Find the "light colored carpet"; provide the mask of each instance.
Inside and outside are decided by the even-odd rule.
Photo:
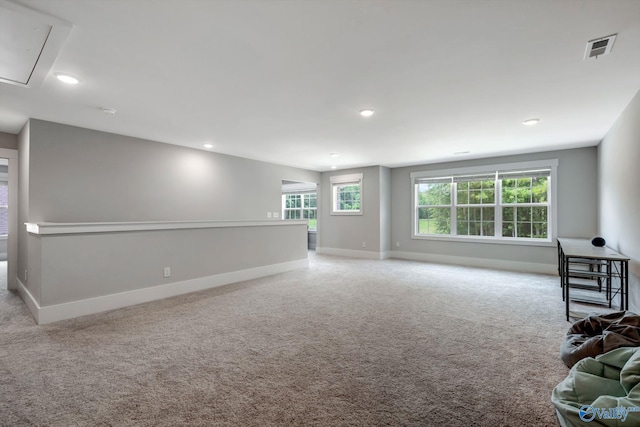
[[[283,426],[558,426],[550,400],[551,389],[569,373],[559,358],[559,347],[567,330],[558,278],[552,276],[524,274],[396,260],[372,261],[311,254],[309,268],[184,296],[37,327],[15,292],[0,292],[0,424],[14,426]]]

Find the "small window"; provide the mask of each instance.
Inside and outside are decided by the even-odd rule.
[[[332,176],[330,179],[332,190],[332,214],[337,215],[362,215],[362,210],[363,196],[362,189],[362,174],[351,174],[353,175]]]

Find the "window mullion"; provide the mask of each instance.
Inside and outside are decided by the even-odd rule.
[[[495,187],[496,189],[495,198],[495,202],[496,206],[494,214],[495,221],[495,225],[494,236],[497,237],[502,237],[502,179],[496,179]]]
[[[451,198],[450,222],[450,234],[454,236],[457,235],[457,214],[456,210],[457,206],[457,183],[453,182],[451,186],[452,197]]]

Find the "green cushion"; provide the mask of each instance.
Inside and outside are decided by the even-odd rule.
[[[566,379],[554,388],[551,399],[557,410],[558,417],[563,425],[585,425],[585,421],[580,418],[580,411],[586,404],[595,409],[619,411],[619,407],[640,409],[640,347],[623,347],[598,356],[594,358],[585,358],[574,365]],[[625,422],[620,419],[609,419],[596,416],[587,425],[592,426],[640,426],[640,412],[627,412]]]

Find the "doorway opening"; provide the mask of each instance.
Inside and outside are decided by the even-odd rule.
[[[307,220],[308,230],[308,250],[315,250],[317,242],[318,220],[318,200],[317,183],[286,180],[282,180],[282,218],[285,220]]]

